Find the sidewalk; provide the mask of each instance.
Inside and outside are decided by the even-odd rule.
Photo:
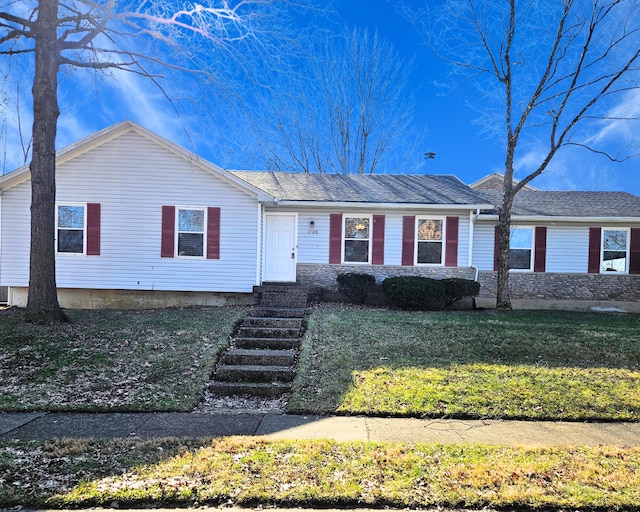
[[[0,417],[0,439],[38,440],[55,438],[176,437],[216,437],[236,435],[247,436],[265,436],[272,439],[332,439],[338,441],[414,442],[437,443],[476,443],[496,445],[541,447],[546,446],[590,446],[603,445],[640,446],[640,423],[527,422],[523,421],[487,420],[406,419],[345,416],[307,416],[272,414],[125,413],[85,414],[81,413],[2,413]]]

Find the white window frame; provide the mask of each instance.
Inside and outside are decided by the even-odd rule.
[[[630,243],[631,233],[630,228],[616,227],[601,227],[600,254],[600,273],[606,275],[620,275],[629,274],[630,254]],[[604,245],[605,237],[605,231],[620,231],[626,233],[625,262],[625,271],[608,271],[604,269],[604,257],[605,249]]]
[[[535,228],[532,226],[516,226],[511,227],[510,231],[510,235],[509,252],[513,249],[527,249],[530,251],[529,266],[527,269],[509,268],[509,272],[520,273],[524,273],[533,272],[534,268],[535,239]],[[513,237],[513,230],[529,230],[531,234],[531,240],[530,247],[512,247]]]
[[[207,245],[208,207],[190,206],[176,206],[175,209],[174,249],[176,258],[195,260],[202,260],[206,259]],[[196,233],[198,232],[180,231],[179,227],[180,210],[186,210],[203,211],[203,229],[202,234],[203,238],[202,251],[202,256],[183,255],[179,254],[179,237],[180,233]]]
[[[373,214],[343,214],[342,231],[342,236],[341,259],[342,263],[346,265],[371,265],[372,257],[373,235]],[[366,262],[350,261],[345,261],[346,243],[349,240],[363,241],[368,240],[368,253]],[[356,218],[368,219],[369,225],[369,238],[367,239],[346,238],[346,227],[347,219],[353,219]]]
[[[56,255],[75,256],[81,256],[86,255],[87,245],[87,203],[65,202],[56,202],[55,205],[55,251]],[[59,207],[82,207],[84,212],[83,215],[83,248],[82,252],[76,252],[58,251],[58,234],[60,230],[80,230],[80,228],[61,228],[59,225]]]
[[[416,216],[414,231],[414,265],[417,266],[440,267],[445,266],[446,256],[445,257],[446,245],[446,218],[443,216],[435,216],[423,215],[421,216]],[[418,232],[419,234],[419,220],[439,220],[442,224],[442,237],[440,241],[442,247],[441,252],[441,259],[440,263],[418,263],[418,250],[420,242]],[[422,243],[438,243],[434,241],[422,241]]]

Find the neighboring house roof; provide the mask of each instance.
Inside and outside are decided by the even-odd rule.
[[[362,203],[368,203],[430,205],[457,205],[474,208],[488,207],[486,200],[457,178],[450,175],[361,175],[244,171],[230,171],[233,175],[242,179],[272,196],[278,198],[279,202]]]
[[[593,218],[640,218],[640,197],[625,192],[579,191],[564,191],[520,190],[515,196],[511,215],[523,217],[560,217]],[[476,192],[484,197],[486,201],[498,206],[501,202],[501,192],[492,190],[480,190]],[[486,214],[496,214],[496,209],[482,212]]]
[[[500,173],[494,173],[484,177],[477,181],[469,185],[472,189],[477,190],[502,190],[503,185],[504,181],[504,175]],[[525,185],[522,190],[539,190],[534,187],[530,185]],[[513,185],[519,184],[519,180],[513,179],[512,181]]]

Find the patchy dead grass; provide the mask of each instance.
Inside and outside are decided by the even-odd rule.
[[[189,411],[197,404],[220,351],[225,347],[234,325],[242,317],[243,309],[235,307],[168,309],[146,311],[67,311],[72,323],[53,326],[37,326],[23,323],[19,309],[0,311],[0,337],[2,344],[0,355],[0,411],[46,410],[51,411]]]
[[[226,438],[209,442],[162,440],[63,441],[20,444],[0,441],[0,506],[61,507],[175,505],[214,504],[349,507],[357,506],[407,508],[445,507],[521,509],[536,510],[636,510],[640,499],[640,450],[618,447],[523,449],[501,447],[395,443],[341,443],[329,441],[270,441],[252,438]]]

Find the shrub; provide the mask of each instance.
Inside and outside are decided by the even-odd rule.
[[[373,275],[361,273],[342,273],[337,276],[338,291],[355,302],[360,304],[364,304],[369,294],[375,285],[375,278]]]
[[[445,286],[441,280],[434,279],[416,276],[402,276],[400,277],[393,277],[385,279],[382,284],[384,293],[391,303],[402,309],[415,310],[426,310],[441,309],[445,307]]]
[[[444,296],[445,306],[448,308],[458,301],[468,297],[474,297],[479,294],[480,284],[473,280],[458,278],[448,278],[442,280],[445,288]]]

